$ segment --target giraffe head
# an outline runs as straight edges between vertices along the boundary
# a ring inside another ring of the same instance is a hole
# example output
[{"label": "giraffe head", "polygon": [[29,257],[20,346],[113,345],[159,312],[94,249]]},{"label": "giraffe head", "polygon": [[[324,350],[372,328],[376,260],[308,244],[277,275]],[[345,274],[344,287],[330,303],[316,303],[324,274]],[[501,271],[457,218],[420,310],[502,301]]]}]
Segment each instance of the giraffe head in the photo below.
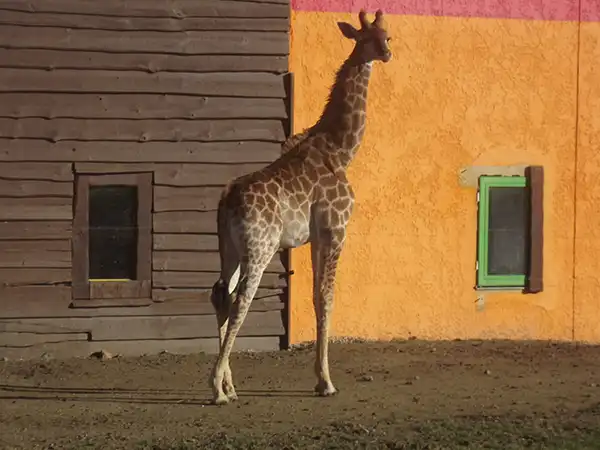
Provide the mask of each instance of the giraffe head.
[{"label": "giraffe head", "polygon": [[370,23],[367,19],[365,10],[359,11],[359,17],[361,28],[357,29],[350,24],[343,22],[338,22],[338,26],[345,37],[356,41],[354,53],[363,63],[368,63],[377,60],[387,62],[391,59],[392,55],[389,45],[390,38],[384,26],[383,19],[383,13],[380,9],[376,12],[374,21]]}]

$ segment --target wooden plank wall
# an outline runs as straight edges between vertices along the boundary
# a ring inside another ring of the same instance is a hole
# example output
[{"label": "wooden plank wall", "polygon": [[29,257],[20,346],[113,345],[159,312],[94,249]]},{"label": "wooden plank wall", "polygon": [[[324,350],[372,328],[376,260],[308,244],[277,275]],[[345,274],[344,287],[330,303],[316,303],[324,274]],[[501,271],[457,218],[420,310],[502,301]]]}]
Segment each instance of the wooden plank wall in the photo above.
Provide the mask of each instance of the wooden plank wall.
[{"label": "wooden plank wall", "polygon": [[[281,144],[288,133],[289,109],[284,76],[288,69],[289,37],[289,0],[143,0],[88,2],[73,0],[3,0],[0,9],[0,352],[42,349],[88,349],[101,344],[118,351],[118,342],[150,351],[186,347],[181,339],[215,350],[216,324],[208,294],[219,273],[216,231],[216,207],[221,190],[228,180],[263,166],[279,156]],[[153,234],[153,299],[144,306],[131,306],[126,303],[78,304],[71,301],[71,243],[74,173],[154,172]],[[241,335],[240,347],[277,348],[285,330],[284,310],[287,293],[286,254],[273,259]]]}]

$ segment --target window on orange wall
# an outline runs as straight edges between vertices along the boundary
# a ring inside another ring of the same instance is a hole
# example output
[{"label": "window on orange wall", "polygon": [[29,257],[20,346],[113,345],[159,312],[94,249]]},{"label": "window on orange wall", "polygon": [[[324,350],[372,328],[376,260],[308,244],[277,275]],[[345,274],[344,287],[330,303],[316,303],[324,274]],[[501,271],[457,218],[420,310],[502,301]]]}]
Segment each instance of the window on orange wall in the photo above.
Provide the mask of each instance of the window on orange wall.
[{"label": "window on orange wall", "polygon": [[532,166],[527,168],[525,176],[509,176],[487,175],[479,177],[478,202],[477,288],[486,289],[495,289],[518,288],[533,293],[543,291],[543,168],[539,166]]}]

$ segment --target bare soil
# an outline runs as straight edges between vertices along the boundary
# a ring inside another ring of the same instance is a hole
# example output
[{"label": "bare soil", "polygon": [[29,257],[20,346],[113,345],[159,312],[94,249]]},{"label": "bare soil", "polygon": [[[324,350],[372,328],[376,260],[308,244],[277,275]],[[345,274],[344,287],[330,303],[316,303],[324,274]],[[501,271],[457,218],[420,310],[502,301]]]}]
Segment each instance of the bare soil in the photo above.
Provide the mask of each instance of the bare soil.
[{"label": "bare soil", "polygon": [[514,449],[519,448],[600,449],[600,346],[530,342],[459,341],[447,342],[396,341],[383,343],[333,343],[331,353],[332,378],[340,392],[336,397],[321,398],[314,396],[314,351],[311,347],[272,353],[243,353],[232,356],[233,377],[241,400],[223,407],[211,406],[207,378],[214,360],[214,355],[163,355],[134,358],[15,361],[0,362],[0,448],[5,449],[220,449],[412,448],[417,449],[483,448]]}]

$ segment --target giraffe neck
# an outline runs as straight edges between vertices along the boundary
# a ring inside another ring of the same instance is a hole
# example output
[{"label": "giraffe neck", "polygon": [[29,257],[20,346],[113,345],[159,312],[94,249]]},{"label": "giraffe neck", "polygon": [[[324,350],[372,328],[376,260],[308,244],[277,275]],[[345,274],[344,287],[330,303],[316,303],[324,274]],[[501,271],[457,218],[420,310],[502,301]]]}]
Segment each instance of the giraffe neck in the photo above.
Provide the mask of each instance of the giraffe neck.
[{"label": "giraffe neck", "polygon": [[350,164],[358,149],[365,131],[368,84],[371,72],[372,63],[366,63],[358,62],[354,55],[350,55],[338,71],[328,100],[320,119],[313,128],[314,132],[324,134],[328,142],[333,144],[331,150],[335,155],[344,169]]}]

